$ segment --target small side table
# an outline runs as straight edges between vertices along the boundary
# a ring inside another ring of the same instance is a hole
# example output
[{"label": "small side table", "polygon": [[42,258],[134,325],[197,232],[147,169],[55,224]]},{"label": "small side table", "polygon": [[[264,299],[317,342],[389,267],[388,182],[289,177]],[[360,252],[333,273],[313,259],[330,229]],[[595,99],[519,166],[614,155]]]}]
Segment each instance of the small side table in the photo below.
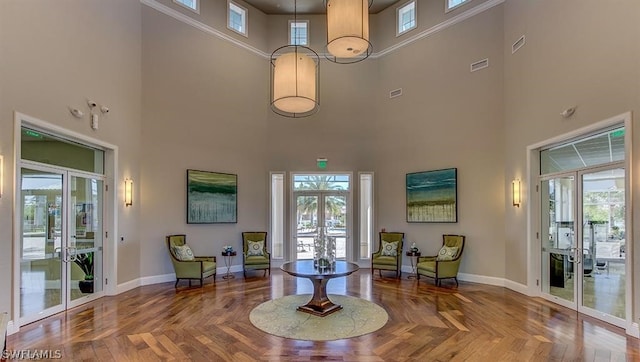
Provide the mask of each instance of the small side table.
[{"label": "small side table", "polygon": [[224,261],[226,269],[226,274],[221,277],[224,279],[231,279],[235,278],[235,276],[229,272],[232,264],[233,257],[237,256],[237,251],[226,252],[224,251],[220,254],[224,257]]},{"label": "small side table", "polygon": [[416,279],[417,277],[417,270],[416,268],[418,257],[422,256],[420,252],[407,251],[406,254],[410,258],[411,262],[411,266],[412,270],[410,276],[409,274],[408,279]]}]

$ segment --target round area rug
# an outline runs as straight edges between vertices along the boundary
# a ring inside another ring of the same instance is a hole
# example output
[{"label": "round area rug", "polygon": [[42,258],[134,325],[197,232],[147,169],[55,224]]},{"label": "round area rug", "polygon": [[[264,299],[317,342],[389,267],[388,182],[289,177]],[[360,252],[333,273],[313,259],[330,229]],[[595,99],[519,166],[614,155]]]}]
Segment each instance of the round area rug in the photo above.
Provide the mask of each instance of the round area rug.
[{"label": "round area rug", "polygon": [[298,306],[306,304],[311,298],[310,294],[287,296],[262,303],[251,311],[249,318],[253,325],[267,333],[282,337],[301,340],[324,341],[350,338],[370,333],[382,328],[388,320],[388,314],[383,308],[372,302],[359,298],[342,295],[328,295],[329,299],[333,302],[341,305],[343,309],[323,317],[316,316],[295,310]]}]

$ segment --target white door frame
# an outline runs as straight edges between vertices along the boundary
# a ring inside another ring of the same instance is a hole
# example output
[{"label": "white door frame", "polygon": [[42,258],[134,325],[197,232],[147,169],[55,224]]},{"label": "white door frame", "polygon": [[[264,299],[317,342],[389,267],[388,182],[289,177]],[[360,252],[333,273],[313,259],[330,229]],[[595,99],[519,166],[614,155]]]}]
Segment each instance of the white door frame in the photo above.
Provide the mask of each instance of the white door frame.
[{"label": "white door frame", "polygon": [[632,112],[626,112],[601,121],[549,139],[544,141],[527,146],[526,150],[527,174],[527,184],[533,186],[527,188],[527,198],[528,202],[526,206],[527,224],[527,293],[532,296],[541,296],[541,270],[540,266],[541,252],[539,236],[540,222],[540,202],[539,193],[534,185],[538,185],[539,167],[539,149],[601,130],[608,127],[623,124],[625,129],[625,183],[626,235],[630,236],[625,246],[627,256],[626,265],[626,292],[625,307],[626,325],[624,326],[626,333],[637,338],[640,338],[640,329],[637,323],[633,323],[632,306],[632,298],[633,284],[635,277],[633,273],[634,260],[633,256],[634,244],[633,236],[632,203],[633,198],[632,179],[633,172],[632,167]]},{"label": "white door frame", "polygon": [[23,125],[76,142],[100,149],[105,150],[105,186],[110,190],[104,194],[104,207],[103,222],[105,235],[103,245],[103,276],[105,280],[103,282],[105,295],[117,295],[117,260],[118,210],[117,203],[119,192],[118,173],[118,147],[114,145],[64,128],[25,114],[15,111],[14,116],[14,146],[13,173],[14,177],[13,218],[14,223],[13,250],[13,272],[14,278],[12,319],[14,322],[13,331],[17,332],[19,328],[18,322],[20,318],[20,263],[15,262],[20,259],[20,222],[21,218],[17,211],[21,209],[19,204],[21,191],[19,187],[21,183],[19,170],[21,158],[21,129]]}]

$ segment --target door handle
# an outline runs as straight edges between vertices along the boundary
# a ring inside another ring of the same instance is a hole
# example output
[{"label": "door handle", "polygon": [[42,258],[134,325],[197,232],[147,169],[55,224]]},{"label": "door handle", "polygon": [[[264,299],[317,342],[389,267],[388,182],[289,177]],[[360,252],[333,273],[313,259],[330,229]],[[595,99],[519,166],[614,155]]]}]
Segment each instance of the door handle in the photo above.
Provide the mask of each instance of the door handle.
[{"label": "door handle", "polygon": [[77,248],[75,247],[65,247],[64,249],[64,253],[63,260],[65,263],[74,262],[77,260]]}]

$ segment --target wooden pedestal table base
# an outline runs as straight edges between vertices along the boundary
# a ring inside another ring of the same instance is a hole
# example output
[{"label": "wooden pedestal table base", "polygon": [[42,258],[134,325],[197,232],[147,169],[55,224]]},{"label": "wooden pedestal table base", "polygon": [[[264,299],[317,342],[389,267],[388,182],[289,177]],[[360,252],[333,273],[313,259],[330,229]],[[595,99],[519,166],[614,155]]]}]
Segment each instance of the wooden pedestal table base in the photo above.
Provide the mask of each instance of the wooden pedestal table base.
[{"label": "wooden pedestal table base", "polygon": [[304,260],[299,261],[289,262],[282,265],[281,269],[285,272],[293,276],[310,279],[314,287],[314,292],[310,301],[306,304],[297,308],[297,310],[303,312],[322,317],[331,314],[343,308],[339,305],[334,303],[327,297],[326,286],[330,279],[346,276],[351,274],[359,269],[358,265],[353,263],[342,261],[336,261],[334,268],[315,268],[313,260]]}]

